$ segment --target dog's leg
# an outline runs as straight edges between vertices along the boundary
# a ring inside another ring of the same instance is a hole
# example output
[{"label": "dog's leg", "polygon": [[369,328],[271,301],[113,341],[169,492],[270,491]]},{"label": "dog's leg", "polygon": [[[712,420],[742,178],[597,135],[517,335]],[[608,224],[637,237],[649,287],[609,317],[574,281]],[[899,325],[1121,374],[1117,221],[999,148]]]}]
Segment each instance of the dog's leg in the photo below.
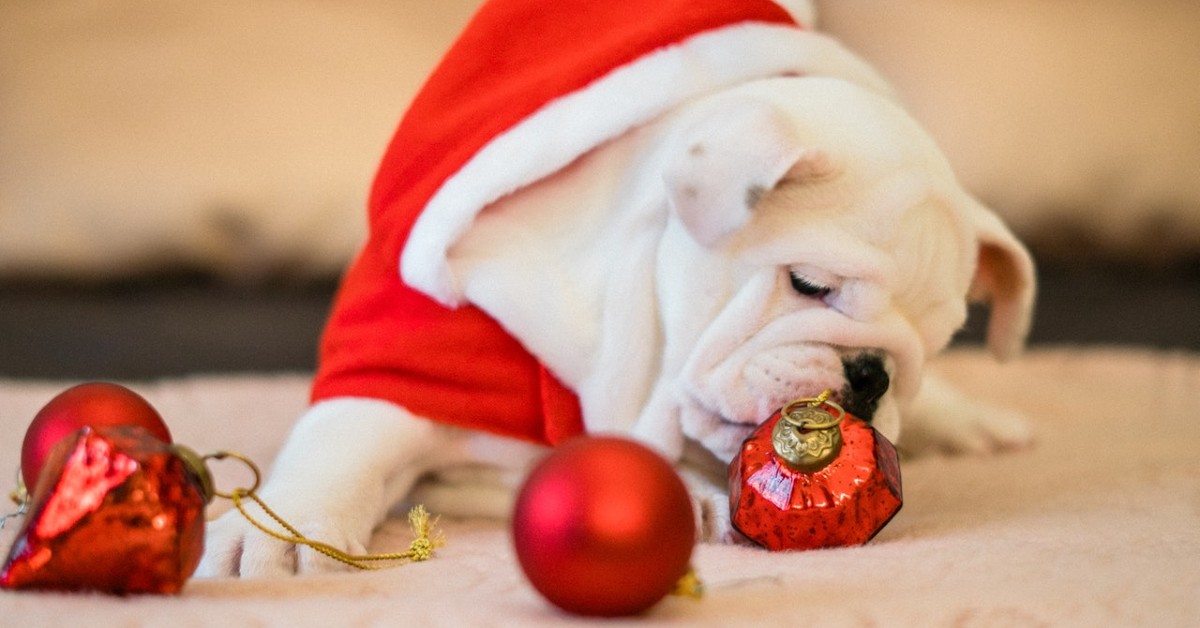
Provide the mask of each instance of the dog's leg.
[{"label": "dog's leg", "polygon": [[696,470],[684,467],[678,470],[690,494],[696,520],[697,541],[701,542],[718,543],[737,543],[739,538],[732,525],[728,492],[725,488],[712,481],[707,475],[696,472]]},{"label": "dog's leg", "polygon": [[494,519],[507,519],[511,515],[516,495],[530,468],[545,456],[549,447],[480,432],[469,432],[464,435],[461,450],[467,452],[462,464],[453,464],[431,473],[415,486],[408,499],[412,504],[424,504],[430,512],[438,516],[457,517],[478,517]]},{"label": "dog's leg", "polygon": [[918,455],[927,453],[980,454],[1024,447],[1032,444],[1033,432],[1026,418],[1019,413],[973,400],[936,375],[927,374],[917,395],[905,416],[899,446],[905,454]]},{"label": "dog's leg", "polygon": [[745,537],[735,531],[732,522],[727,484],[727,465],[720,462],[715,456],[693,441],[688,440],[683,458],[677,469],[690,494],[696,522],[697,540],[701,542],[720,543],[746,543]]},{"label": "dog's leg", "polygon": [[[404,496],[423,473],[451,462],[461,451],[462,432],[414,416],[395,405],[376,400],[344,398],[327,401],[312,407],[297,423],[275,462],[271,477],[258,492],[265,503],[307,537],[355,554],[364,552],[374,528],[384,519],[391,505]],[[268,576],[329,571],[342,565],[308,548],[277,540],[252,527],[235,509],[208,524],[206,551],[198,571],[200,576]],[[273,523],[251,504],[251,512],[267,523]]]}]

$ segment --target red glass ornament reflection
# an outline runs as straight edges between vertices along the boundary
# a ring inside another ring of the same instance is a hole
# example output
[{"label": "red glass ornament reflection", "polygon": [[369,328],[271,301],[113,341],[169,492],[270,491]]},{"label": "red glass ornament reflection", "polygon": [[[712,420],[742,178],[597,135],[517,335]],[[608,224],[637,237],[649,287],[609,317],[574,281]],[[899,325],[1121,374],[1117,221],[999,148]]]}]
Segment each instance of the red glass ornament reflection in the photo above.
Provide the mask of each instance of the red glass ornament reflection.
[{"label": "red glass ornament reflection", "polygon": [[578,437],[559,446],[531,472],[519,492],[513,515],[513,540],[520,565],[532,585],[550,602],[571,613],[598,616],[621,616],[643,612],[668,595],[686,573],[696,537],[695,522],[689,493],[673,467],[657,453],[634,441],[615,437]]},{"label": "red glass ornament reflection", "polygon": [[[730,465],[730,500],[733,525],[746,537],[769,550],[809,549],[862,544],[874,537],[902,507],[902,495],[898,457],[893,445],[874,428],[822,398],[794,403],[776,413],[753,432]],[[796,412],[826,415],[816,429],[802,419],[794,419]]]},{"label": "red glass ornament reflection", "polygon": [[18,589],[91,590],[113,593],[177,593],[197,567],[203,550],[204,508],[208,498],[191,468],[171,447],[140,426],[115,426],[95,429],[83,428],[72,438],[63,439],[51,452],[32,495],[28,514],[0,574],[0,587]]},{"label": "red glass ornament reflection", "polygon": [[138,425],[148,430],[152,436],[166,443],[173,441],[170,432],[159,413],[142,397],[128,388],[116,384],[101,382],[92,382],[74,386],[60,393],[48,402],[35,416],[26,432],[22,447],[22,475],[26,486],[33,487],[37,482],[45,460],[54,446],[61,440],[72,435],[82,427],[97,428],[116,425]]}]

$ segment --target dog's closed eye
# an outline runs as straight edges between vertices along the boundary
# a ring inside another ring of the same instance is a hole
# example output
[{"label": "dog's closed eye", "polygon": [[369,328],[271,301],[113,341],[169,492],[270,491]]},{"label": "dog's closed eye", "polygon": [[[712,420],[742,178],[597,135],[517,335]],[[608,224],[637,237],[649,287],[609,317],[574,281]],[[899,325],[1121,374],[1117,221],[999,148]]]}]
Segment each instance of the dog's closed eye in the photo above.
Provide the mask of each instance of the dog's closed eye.
[{"label": "dog's closed eye", "polygon": [[823,298],[831,292],[831,288],[816,282],[793,271],[789,273],[791,284],[794,290],[798,293],[805,296],[816,298]]}]

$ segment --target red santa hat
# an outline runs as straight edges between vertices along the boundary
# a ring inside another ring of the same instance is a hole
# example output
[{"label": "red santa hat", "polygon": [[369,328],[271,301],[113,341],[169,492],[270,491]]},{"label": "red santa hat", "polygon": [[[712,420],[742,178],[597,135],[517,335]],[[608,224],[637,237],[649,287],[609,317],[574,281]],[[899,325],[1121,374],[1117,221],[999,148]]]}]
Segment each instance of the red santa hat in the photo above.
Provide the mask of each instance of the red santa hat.
[{"label": "red santa hat", "polygon": [[815,66],[830,62],[802,26],[808,2],[761,0],[490,0],[479,10],[410,105],[384,157],[370,197],[370,237],[344,279],[322,341],[319,368],[312,392],[313,401],[345,396],[384,399],[433,420],[551,444],[585,429],[576,396],[488,314],[463,301],[446,261],[447,250],[469,228],[476,215],[495,200],[555,172],[592,148],[692,99],[751,80],[785,74],[812,73]]}]

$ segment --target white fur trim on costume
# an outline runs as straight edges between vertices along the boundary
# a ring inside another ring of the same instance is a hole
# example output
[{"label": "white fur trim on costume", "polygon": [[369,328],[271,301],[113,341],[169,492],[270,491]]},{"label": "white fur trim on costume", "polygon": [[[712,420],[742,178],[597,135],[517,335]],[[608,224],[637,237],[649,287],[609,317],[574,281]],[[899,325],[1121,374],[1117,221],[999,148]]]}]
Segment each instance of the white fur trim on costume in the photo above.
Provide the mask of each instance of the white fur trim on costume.
[{"label": "white fur trim on costume", "polygon": [[459,306],[464,296],[447,263],[447,251],[470,226],[479,212],[497,199],[557,171],[596,146],[694,98],[753,79],[789,73],[842,77],[889,96],[892,90],[874,70],[830,38],[811,31],[785,26],[752,23],[730,26],[696,35],[679,44],[652,52],[581,89],[557,99],[492,140],[439,188],[415,223],[398,265],[406,283],[448,306]]}]

